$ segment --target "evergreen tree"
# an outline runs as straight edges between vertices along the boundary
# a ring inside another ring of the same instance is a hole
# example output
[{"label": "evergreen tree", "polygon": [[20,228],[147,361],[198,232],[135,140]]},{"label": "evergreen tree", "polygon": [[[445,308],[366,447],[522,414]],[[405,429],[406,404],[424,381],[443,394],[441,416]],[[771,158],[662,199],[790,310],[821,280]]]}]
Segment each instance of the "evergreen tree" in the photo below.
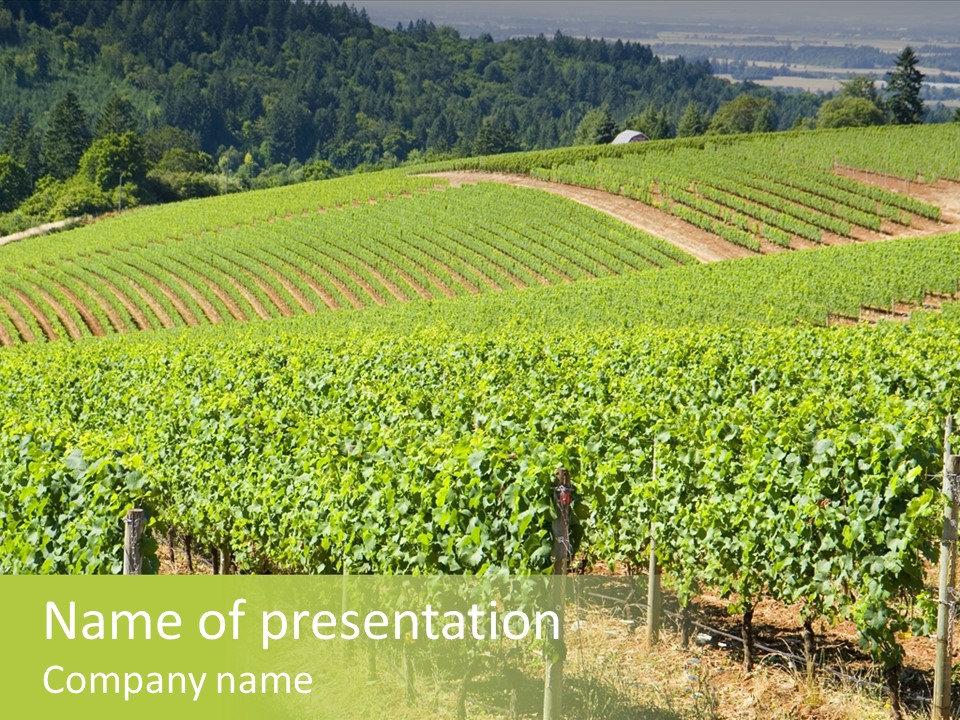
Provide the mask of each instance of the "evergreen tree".
[{"label": "evergreen tree", "polygon": [[690,137],[700,135],[706,131],[708,124],[707,119],[695,102],[689,103],[684,111],[677,129],[677,137]]},{"label": "evergreen tree", "polygon": [[665,139],[673,137],[673,129],[665,111],[656,110],[651,106],[630,121],[628,126],[643,133],[652,140]]},{"label": "evergreen tree", "polygon": [[520,147],[518,138],[508,125],[501,121],[494,123],[488,117],[483,123],[477,135],[474,145],[474,152],[479,155],[495,154],[518,151]]},{"label": "evergreen tree", "polygon": [[923,74],[917,70],[918,58],[912,49],[908,45],[897,57],[895,70],[888,74],[889,80],[887,90],[890,97],[888,106],[893,116],[893,124],[916,124],[921,122],[923,110],[923,103],[920,96]]},{"label": "evergreen tree", "polygon": [[771,132],[776,129],[774,115],[772,105],[768,104],[760,108],[755,117],[751,131],[755,133]]},{"label": "evergreen tree", "polygon": [[606,107],[592,109],[587,112],[576,128],[575,144],[584,145],[606,144],[612,141],[617,134],[617,126]]},{"label": "evergreen tree", "polygon": [[54,106],[50,125],[44,139],[44,151],[48,172],[56,178],[65,179],[73,175],[84,152],[90,144],[91,139],[86,116],[75,93],[70,91]]},{"label": "evergreen tree", "polygon": [[134,108],[130,101],[123,97],[115,95],[110,98],[98,117],[94,134],[97,139],[113,134],[121,135],[127,132],[138,132],[138,124]]},{"label": "evergreen tree", "polygon": [[41,176],[40,152],[40,145],[38,137],[32,129],[26,112],[18,112],[4,134],[2,145],[0,145],[0,152],[8,155],[27,171],[32,182]]},{"label": "evergreen tree", "polygon": [[0,212],[7,212],[16,208],[19,203],[30,195],[31,185],[26,169],[7,154],[0,154]]}]

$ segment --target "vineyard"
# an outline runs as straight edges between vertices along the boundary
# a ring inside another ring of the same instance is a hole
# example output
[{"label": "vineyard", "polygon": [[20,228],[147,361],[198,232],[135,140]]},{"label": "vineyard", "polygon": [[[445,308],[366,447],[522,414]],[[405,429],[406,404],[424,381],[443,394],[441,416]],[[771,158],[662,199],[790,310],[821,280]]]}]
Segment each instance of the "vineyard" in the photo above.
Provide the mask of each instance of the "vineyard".
[{"label": "vineyard", "polygon": [[[176,235],[162,231],[170,208],[144,213],[144,222],[129,232],[137,214],[5,249],[0,259],[0,344],[105,335],[130,331],[258,319],[476,294],[508,288],[526,288],[688,263],[693,260],[671,245],[581,206],[539,192],[494,186],[481,186],[383,199],[386,189],[396,192],[426,186],[424,179],[405,180],[396,175],[393,185],[355,184],[318,194],[314,212],[297,211],[309,197],[302,192],[277,205],[270,194],[257,193],[259,205],[246,213],[247,222],[237,227],[235,202],[218,214],[216,206],[184,204]],[[381,202],[353,203],[378,188]],[[317,213],[336,199],[347,206]],[[498,207],[499,218],[490,218],[489,207]],[[99,227],[103,236],[91,239]]]},{"label": "vineyard", "polygon": [[[426,332],[402,339],[297,333],[253,340],[217,333],[189,344],[164,341],[64,345],[6,353],[0,364],[5,439],[1,459],[4,572],[110,572],[117,560],[115,512],[134,500],[152,509],[156,522],[192,537],[197,547],[216,547],[243,572],[426,572],[541,571],[550,565],[550,482],[557,464],[570,468],[586,509],[583,551],[596,559],[640,564],[652,527],[662,562],[684,603],[701,584],[736,593],[744,613],[763,597],[802,603],[807,616],[852,619],[878,663],[899,664],[898,634],[923,617],[923,562],[934,547],[939,513],[937,439],[943,415],[955,405],[960,369],[954,325],[930,322],[918,328],[733,330],[617,332],[467,335]],[[651,465],[656,441],[658,473]]]},{"label": "vineyard", "polygon": [[426,168],[430,170],[480,170],[511,173],[528,173],[535,169],[609,158],[656,155],[679,149],[732,152],[754,159],[759,158],[771,163],[794,162],[821,169],[845,167],[894,176],[907,181],[935,182],[939,179],[960,179],[960,128],[955,124],[892,126],[725,136],[707,136],[621,145],[598,145],[470,158],[436,163]]},{"label": "vineyard", "polygon": [[[437,179],[386,173],[291,190],[138,212],[0,251],[0,368],[0,573],[113,573],[119,569],[120,515],[134,504],[147,508],[154,531],[177,536],[242,573],[541,573],[551,565],[552,482],[558,464],[568,469],[578,492],[578,552],[589,561],[639,568],[655,539],[658,560],[683,609],[705,588],[731,599],[745,626],[763,599],[798,607],[810,633],[815,621],[853,623],[862,647],[888,678],[897,677],[906,633],[928,633],[933,603],[924,577],[939,543],[943,418],[959,407],[960,351],[956,306],[875,327],[822,327],[829,313],[855,314],[863,306],[920,305],[930,292],[955,298],[960,290],[960,233],[699,264],[667,243],[595,211],[543,192],[492,184],[439,189]],[[737,229],[744,244],[810,241],[938,218],[938,208],[829,173],[859,155],[857,134],[833,132],[722,141],[711,139],[618,150],[574,149],[514,158],[475,161],[632,195],[690,220]],[[909,175],[960,177],[953,146],[919,154]],[[915,149],[957,129],[884,129]],[[761,162],[801,142],[813,148],[803,161]],[[888,156],[861,167],[894,172],[900,146],[890,140]],[[113,335],[96,341],[28,344],[31,340]],[[173,331],[122,335],[132,329]]]},{"label": "vineyard", "polygon": [[[642,148],[618,151],[584,148],[538,153],[534,162],[530,154],[447,164],[446,168],[522,172],[541,180],[599,190],[636,201],[749,252],[771,252],[934,232],[943,218],[941,208],[910,195],[910,188],[920,182],[960,177],[954,146],[960,139],[956,130],[912,129],[907,147],[914,149],[921,138],[931,143],[924,153],[912,157],[914,169],[906,173],[902,164],[870,162],[861,151],[867,139],[844,132],[759,137],[715,138],[641,144]],[[863,171],[849,169],[849,162],[855,167],[905,172],[906,179],[889,189],[869,182]],[[942,156],[930,154],[940,141],[950,141]],[[445,178],[455,180],[456,174],[444,173]]]}]

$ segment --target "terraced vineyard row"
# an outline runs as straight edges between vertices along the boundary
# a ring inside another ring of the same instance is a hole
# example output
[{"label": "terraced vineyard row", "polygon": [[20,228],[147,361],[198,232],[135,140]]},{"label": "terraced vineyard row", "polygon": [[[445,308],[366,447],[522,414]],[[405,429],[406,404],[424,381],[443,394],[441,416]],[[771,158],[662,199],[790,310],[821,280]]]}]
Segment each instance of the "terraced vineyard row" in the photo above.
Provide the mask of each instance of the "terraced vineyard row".
[{"label": "terraced vineyard row", "polygon": [[[47,245],[35,251],[26,246],[0,256],[0,343],[8,344],[151,329],[257,319],[476,294],[486,291],[554,284],[687,263],[691,259],[673,247],[599,213],[542,192],[484,185],[311,214],[175,238],[159,234],[121,247],[114,237],[93,249],[69,237],[58,257]],[[494,219],[490,207],[499,208]]]},{"label": "terraced vineyard row", "polygon": [[530,174],[541,179],[602,189],[623,194],[660,209],[738,245],[758,252],[764,239],[788,248],[796,246],[796,238],[820,244],[826,232],[845,238],[856,238],[860,230],[880,233],[888,222],[910,226],[912,213],[929,220],[939,220],[940,209],[910,197],[835,176],[830,172],[786,160],[776,163],[765,162],[753,153],[743,153],[744,147],[736,144],[708,149],[677,147],[667,152],[631,153],[619,158],[606,158],[532,169]]}]

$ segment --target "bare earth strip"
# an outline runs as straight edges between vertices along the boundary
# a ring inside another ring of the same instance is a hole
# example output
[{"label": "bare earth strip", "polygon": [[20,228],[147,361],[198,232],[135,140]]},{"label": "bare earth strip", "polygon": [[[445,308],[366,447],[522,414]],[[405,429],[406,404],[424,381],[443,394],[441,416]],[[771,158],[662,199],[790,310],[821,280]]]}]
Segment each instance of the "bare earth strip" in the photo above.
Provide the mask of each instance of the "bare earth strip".
[{"label": "bare earth strip", "polygon": [[12,323],[17,330],[22,340],[27,343],[34,342],[36,339],[31,329],[21,314],[4,298],[0,296],[0,307],[10,319]]},{"label": "bare earth strip", "polygon": [[[429,253],[425,253],[428,254],[438,267],[445,271],[453,280],[459,283],[471,294],[478,294],[479,290],[474,285],[468,281],[461,275]],[[441,290],[449,297],[454,297],[455,293],[444,284],[440,284]],[[484,280],[489,279],[481,275]],[[439,284],[439,279],[436,280]]]},{"label": "bare earth strip", "polygon": [[[331,262],[335,265],[370,296],[374,303],[380,306],[385,306],[386,302],[377,291],[358,274],[343,263],[333,258],[329,258]],[[341,288],[342,284],[338,284],[338,289]],[[355,295],[351,296],[356,299]],[[316,264],[315,267],[320,268]]]},{"label": "bare earth strip", "polygon": [[43,298],[52,309],[65,328],[69,337],[74,340],[80,339],[82,335],[81,331],[74,321],[61,304],[41,288],[34,286],[35,291]]},{"label": "bare earth strip", "polygon": [[[288,264],[291,269],[313,290],[326,306],[332,310],[340,310],[340,304],[320,284],[301,269]],[[349,303],[355,307],[364,307],[356,298],[351,299],[351,295],[348,290],[344,295]],[[337,287],[340,292],[344,291]],[[333,286],[337,286],[336,281]]]},{"label": "bare earth strip", "polygon": [[434,176],[447,179],[453,187],[485,181],[539,189],[570,199],[619,219],[626,223],[664,240],[686,252],[701,262],[710,262],[752,256],[754,252],[728,242],[641,202],[603,191],[541,180],[527,176],[502,173],[460,171],[454,172],[430,173]]},{"label": "bare earth strip", "polygon": [[862,183],[876,186],[900,194],[904,194],[937,206],[941,208],[941,219],[939,223],[912,216],[911,226],[907,228],[896,226],[896,235],[901,238],[960,231],[960,183],[948,180],[943,180],[930,184],[918,182],[910,182],[902,178],[845,167],[839,167],[835,169],[836,174]]},{"label": "bare earth strip", "polygon": [[[408,257],[407,259],[417,267],[427,280],[445,296],[451,298],[457,295],[438,277],[421,264]],[[414,287],[421,296],[426,299],[431,299],[430,292],[422,288],[415,281],[404,272],[397,268],[397,272],[409,283]]]},{"label": "bare earth strip", "polygon": [[107,302],[100,293],[95,290],[88,284],[75,278],[76,281],[101,309],[107,317],[115,331],[122,334],[128,330],[122,318],[117,312],[116,309]]},{"label": "bare earth strip", "polygon": [[358,264],[375,279],[383,285],[398,302],[406,302],[407,298],[401,290],[394,284],[386,278],[369,264],[354,256]]},{"label": "bare earth strip", "polygon": [[[254,273],[242,268],[247,275],[268,298],[278,310],[283,317],[289,317],[294,313],[283,300],[272,286]],[[240,265],[237,265],[238,269],[242,269]]]},{"label": "bare earth strip", "polygon": [[[199,325],[199,322],[187,305],[156,276],[140,268],[141,273],[142,272],[153,280],[153,284],[160,293],[164,295],[185,322],[187,326],[192,327]],[[181,285],[187,285],[183,281],[178,279]]]},{"label": "bare earth strip", "polygon": [[131,278],[125,277],[126,280],[148,306],[155,315],[163,328],[171,328],[174,324],[162,305],[141,286]]},{"label": "bare earth strip", "polygon": [[265,262],[244,253],[250,260],[259,264],[265,273],[269,273],[284,289],[296,302],[303,311],[307,313],[314,313],[315,309],[312,303],[302,294],[298,288],[278,271]]},{"label": "bare earth strip", "polygon": [[35,318],[45,335],[50,340],[55,340],[59,337],[49,320],[30,298],[17,290],[13,290],[14,293],[17,297],[27,308]]},{"label": "bare earth strip", "polygon": [[148,330],[152,327],[149,322],[138,307],[111,282],[104,277],[90,271],[86,272],[90,272],[91,276],[97,278],[114,296],[129,314],[135,326],[141,330]]},{"label": "bare earth strip", "polygon": [[91,333],[95,336],[101,337],[106,334],[101,324],[97,318],[75,294],[68,288],[54,280],[47,278],[74,306]]},{"label": "bare earth strip", "polygon": [[[188,266],[187,262],[177,257],[169,258],[177,264],[188,268],[194,276],[204,284],[226,307],[228,311],[234,319],[243,320],[247,319],[239,310],[234,302],[211,280],[194,266]],[[194,300],[200,307],[211,323],[216,324],[222,322],[223,318],[219,311],[194,286],[184,285],[185,289],[189,292]]]},{"label": "bare earth strip", "polygon": [[[200,272],[195,265],[191,269],[194,274],[205,283],[208,289],[223,303],[227,310],[234,319],[240,321],[246,321],[246,315],[233,299],[214,281],[209,278],[209,271]],[[184,265],[184,261],[177,259],[176,262]],[[199,264],[199,260],[195,258],[191,258],[194,260]],[[205,269],[210,267],[204,265]]]},{"label": "bare earth strip", "polygon": [[[223,321],[220,314],[212,304],[192,285],[179,276],[171,275],[176,282],[182,287],[199,307],[207,319],[212,324],[218,324]],[[175,305],[178,311],[182,313],[179,306]],[[184,264],[174,260],[180,264]]]},{"label": "bare earth strip", "polygon": [[211,269],[232,286],[247,302],[251,307],[256,315],[261,319],[269,319],[269,314],[257,298],[245,287],[233,277],[222,271],[211,266]]},{"label": "bare earth strip", "polygon": [[0,345],[7,346],[12,346],[14,341],[4,326],[0,324]]}]

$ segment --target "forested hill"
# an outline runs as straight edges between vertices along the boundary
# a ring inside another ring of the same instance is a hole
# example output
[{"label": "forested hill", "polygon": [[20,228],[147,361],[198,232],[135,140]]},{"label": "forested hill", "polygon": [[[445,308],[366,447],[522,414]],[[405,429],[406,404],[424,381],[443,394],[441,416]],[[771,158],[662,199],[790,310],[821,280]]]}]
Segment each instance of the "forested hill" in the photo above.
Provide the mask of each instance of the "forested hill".
[{"label": "forested hill", "polygon": [[[74,91],[92,129],[111,95],[130,100],[139,133],[170,126],[191,132],[224,173],[236,171],[245,160],[254,174],[276,164],[323,160],[344,171],[365,163],[392,163],[422,152],[465,154],[510,149],[534,149],[574,143],[576,126],[590,109],[605,106],[618,124],[648,109],[674,129],[691,101],[707,115],[741,90],[712,76],[707,63],[657,59],[648,47],[629,43],[574,39],[563,35],[495,42],[488,36],[470,40],[423,21],[389,30],[372,25],[365,12],[343,5],[272,0],[69,0],[0,0],[0,131],[13,125],[32,128],[39,142],[51,121],[52,110],[68,91]],[[785,129],[800,115],[814,115],[818,101],[813,96],[782,96],[754,89],[777,102],[772,124]]]}]

